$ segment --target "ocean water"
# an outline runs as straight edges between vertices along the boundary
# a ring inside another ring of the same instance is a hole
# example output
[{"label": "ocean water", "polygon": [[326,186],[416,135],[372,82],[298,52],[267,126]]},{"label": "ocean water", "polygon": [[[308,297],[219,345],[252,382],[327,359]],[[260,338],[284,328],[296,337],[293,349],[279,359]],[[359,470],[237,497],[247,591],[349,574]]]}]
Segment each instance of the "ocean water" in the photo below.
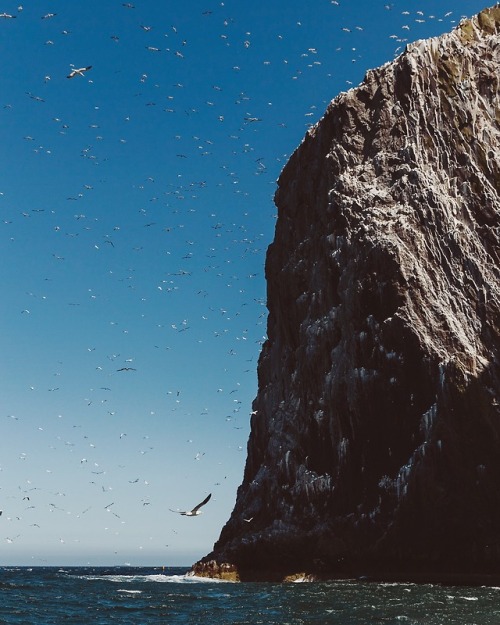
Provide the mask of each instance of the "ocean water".
[{"label": "ocean water", "polygon": [[316,583],[236,583],[211,581],[185,575],[186,569],[77,567],[73,568],[39,567],[0,567],[0,624],[45,625],[77,624],[94,625],[175,625],[179,624],[198,625],[338,625],[500,625],[500,588],[482,587],[449,587],[437,585],[391,584],[339,581]]}]

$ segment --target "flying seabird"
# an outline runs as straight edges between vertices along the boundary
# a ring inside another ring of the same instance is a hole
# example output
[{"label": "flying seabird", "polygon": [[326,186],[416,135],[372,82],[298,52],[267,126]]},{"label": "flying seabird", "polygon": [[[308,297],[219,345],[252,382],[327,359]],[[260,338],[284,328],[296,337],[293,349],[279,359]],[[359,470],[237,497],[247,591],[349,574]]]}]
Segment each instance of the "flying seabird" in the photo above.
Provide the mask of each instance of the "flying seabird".
[{"label": "flying seabird", "polygon": [[93,68],[91,67],[93,66],[86,66],[88,67],[77,68],[73,68],[70,73],[70,74],[67,75],[67,78],[70,79],[78,75],[83,77],[84,73],[84,72],[88,71]]},{"label": "flying seabird", "polygon": [[170,509],[170,511],[178,513],[185,516],[197,516],[201,514],[200,508],[206,504],[210,499],[211,498],[211,494],[209,494],[205,499],[191,510],[189,511],[184,511],[174,510]]}]

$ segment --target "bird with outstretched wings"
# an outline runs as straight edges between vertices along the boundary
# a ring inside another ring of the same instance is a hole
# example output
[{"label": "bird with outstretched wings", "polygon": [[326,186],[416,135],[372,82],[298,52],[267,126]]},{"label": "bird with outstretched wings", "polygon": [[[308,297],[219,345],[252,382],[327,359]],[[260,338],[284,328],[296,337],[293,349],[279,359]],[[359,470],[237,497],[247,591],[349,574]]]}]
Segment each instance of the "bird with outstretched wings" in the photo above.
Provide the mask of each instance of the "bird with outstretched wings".
[{"label": "bird with outstretched wings", "polygon": [[176,510],[168,509],[171,511],[186,516],[197,516],[201,514],[202,513],[200,509],[203,506],[209,501],[211,497],[211,492],[202,502],[197,505],[191,510],[185,511]]},{"label": "bird with outstretched wings", "polygon": [[68,79],[74,78],[76,76],[83,76],[85,72],[89,71],[93,67],[91,66],[86,66],[88,67],[77,68],[73,68],[67,76]]}]

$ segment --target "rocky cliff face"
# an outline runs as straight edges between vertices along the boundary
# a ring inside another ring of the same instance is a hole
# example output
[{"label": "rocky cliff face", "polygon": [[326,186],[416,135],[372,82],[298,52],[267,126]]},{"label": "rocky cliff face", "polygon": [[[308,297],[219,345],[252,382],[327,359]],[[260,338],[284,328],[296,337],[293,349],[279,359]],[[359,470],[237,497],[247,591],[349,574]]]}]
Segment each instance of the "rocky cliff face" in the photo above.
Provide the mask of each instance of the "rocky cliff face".
[{"label": "rocky cliff face", "polygon": [[276,198],[278,217],[275,238],[267,253],[268,337],[258,363],[259,391],[254,404],[246,467],[233,512],[212,552],[194,567],[198,573],[217,574],[222,563],[245,578],[271,577],[301,571],[332,575],[443,576],[449,573],[500,573],[500,35],[500,8],[498,4],[439,38],[414,43],[393,62],[368,73],[360,86],[338,96],[295,152],[280,176]]}]

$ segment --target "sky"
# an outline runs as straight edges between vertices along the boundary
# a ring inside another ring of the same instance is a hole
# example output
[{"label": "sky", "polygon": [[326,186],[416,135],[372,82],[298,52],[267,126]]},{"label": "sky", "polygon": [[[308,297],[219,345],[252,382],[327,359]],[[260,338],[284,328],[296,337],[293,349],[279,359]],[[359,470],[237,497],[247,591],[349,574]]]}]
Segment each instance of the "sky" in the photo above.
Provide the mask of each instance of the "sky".
[{"label": "sky", "polygon": [[[265,0],[188,0],[181,2],[150,0],[39,0],[24,3],[2,0],[0,11],[0,203],[1,287],[0,331],[0,565],[189,565],[210,552],[232,510],[243,475],[253,398],[257,395],[257,361],[267,331],[265,253],[274,236],[276,181],[287,160],[336,95],[360,84],[366,71],[396,58],[409,42],[446,32],[487,5],[475,0],[398,1]],[[191,519],[171,511],[190,509],[212,493],[201,515]],[[70,79],[72,69],[89,68]]]}]

